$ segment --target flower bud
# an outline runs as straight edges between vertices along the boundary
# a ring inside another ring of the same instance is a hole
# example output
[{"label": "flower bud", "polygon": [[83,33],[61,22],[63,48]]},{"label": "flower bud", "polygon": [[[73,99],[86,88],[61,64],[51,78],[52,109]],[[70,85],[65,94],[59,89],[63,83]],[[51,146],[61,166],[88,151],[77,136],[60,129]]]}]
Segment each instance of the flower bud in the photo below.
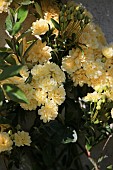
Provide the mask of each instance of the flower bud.
[{"label": "flower bud", "polygon": [[71,15],[68,15],[67,18],[68,21],[71,20]]},{"label": "flower bud", "polygon": [[74,11],[74,7],[73,5],[70,9],[70,12],[73,13]]},{"label": "flower bud", "polygon": [[84,23],[87,24],[90,22],[90,18],[87,16],[85,16],[85,18]]},{"label": "flower bud", "polygon": [[98,105],[96,108],[98,110],[102,109],[100,108],[102,107]]},{"label": "flower bud", "polygon": [[61,10],[59,16],[60,14],[60,17],[64,16],[64,14]]},{"label": "flower bud", "polygon": [[63,6],[61,11],[64,13],[66,10],[66,5]]},{"label": "flower bud", "polygon": [[81,13],[81,15],[84,11],[84,8],[81,6],[80,5],[79,10]]},{"label": "flower bud", "polygon": [[9,130],[8,133],[10,135],[12,135],[12,130]]},{"label": "flower bud", "polygon": [[60,22],[63,23],[64,21],[64,17],[62,17],[64,16],[60,17]]},{"label": "flower bud", "polygon": [[84,17],[84,15],[82,14],[78,14],[77,17],[78,20],[82,20]]},{"label": "flower bud", "polygon": [[81,20],[80,24],[81,30],[84,26],[84,22],[82,21]]},{"label": "flower bud", "polygon": [[105,63],[106,61],[106,57],[103,57],[101,60],[101,62]]}]

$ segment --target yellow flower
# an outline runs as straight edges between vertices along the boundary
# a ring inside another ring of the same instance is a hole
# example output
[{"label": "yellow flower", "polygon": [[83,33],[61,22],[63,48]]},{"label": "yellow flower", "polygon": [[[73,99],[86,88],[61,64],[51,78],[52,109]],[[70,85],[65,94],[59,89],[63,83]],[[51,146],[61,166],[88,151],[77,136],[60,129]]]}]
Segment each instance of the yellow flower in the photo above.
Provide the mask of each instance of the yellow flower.
[{"label": "yellow flower", "polygon": [[10,151],[12,148],[13,143],[8,134],[9,133],[4,132],[0,132],[0,152],[6,151]]},{"label": "yellow flower", "polygon": [[102,94],[98,93],[95,91],[92,93],[88,93],[87,96],[84,97],[84,101],[87,101],[96,102],[100,99],[102,98]]},{"label": "yellow flower", "polygon": [[50,52],[52,51],[51,47],[47,46],[46,47],[46,42],[41,43],[43,42],[40,40],[38,40],[34,46],[32,48],[28,54],[27,61],[28,61],[34,64],[34,63],[38,63],[42,64],[50,60],[51,58],[51,53]]},{"label": "yellow flower", "polygon": [[[44,1],[46,0],[41,0],[41,4],[44,15],[44,19],[47,21],[51,28],[54,28],[54,26],[52,22],[51,23],[51,18],[52,18],[56,21],[58,22],[59,20],[59,15],[60,9],[59,11],[58,4],[54,1],[56,0],[49,1],[51,0],[48,0]],[[57,36],[58,33],[58,30],[56,29],[55,28],[54,32]]]},{"label": "yellow flower", "polygon": [[19,146],[24,146],[25,145],[30,146],[31,140],[28,132],[20,131],[18,131],[18,132],[14,134],[14,141],[16,146],[21,147]]},{"label": "yellow flower", "polygon": [[63,58],[62,63],[62,69],[70,74],[71,74],[77,70],[78,65],[76,64],[75,63],[75,58],[70,56],[67,56]]},{"label": "yellow flower", "polygon": [[73,47],[73,49],[69,51],[69,56],[64,57],[62,61],[62,69],[70,74],[71,74],[77,70],[81,68],[82,64],[82,59],[83,61],[84,57],[82,53],[79,48],[75,49]]},{"label": "yellow flower", "polygon": [[12,1],[13,0],[0,0],[0,13],[5,12],[7,12],[9,4],[10,5]]},{"label": "yellow flower", "polygon": [[35,98],[34,99],[35,89],[32,89],[34,88],[30,85],[32,84],[28,84],[22,83],[17,85],[19,86],[19,88],[23,91],[29,102],[28,104],[24,103],[20,103],[20,106],[25,110],[35,110],[37,108],[37,104],[38,104]]},{"label": "yellow flower", "polygon": [[105,57],[108,58],[112,58],[113,56],[113,43],[109,44],[109,45],[102,48],[102,52]]},{"label": "yellow flower", "polygon": [[38,106],[44,105],[46,101],[47,95],[47,94],[43,89],[39,88],[38,91],[36,88],[35,95],[35,99],[37,100],[38,104]]},{"label": "yellow flower", "polygon": [[47,103],[46,101],[45,106],[42,106],[41,109],[38,110],[38,114],[41,115],[40,119],[43,120],[44,123],[51,121],[49,120],[53,120],[57,117],[58,113],[58,108],[56,104],[51,100],[47,100]]},{"label": "yellow flower", "polygon": [[46,62],[48,63],[46,63],[43,65],[35,65],[31,71],[32,75],[33,75],[33,79],[45,79],[43,78],[47,79],[42,81],[46,81],[48,78],[53,79],[59,84],[63,83],[64,81],[65,83],[65,75],[63,71],[61,70],[59,66],[54,63]]},{"label": "yellow flower", "polygon": [[40,78],[43,78],[49,75],[49,70],[43,65],[42,65],[38,64],[40,65],[35,65],[31,71],[32,75],[33,75],[33,79],[37,79],[36,80]]},{"label": "yellow flower", "polygon": [[39,82],[39,83],[38,87],[42,89],[46,92],[52,91],[57,85],[57,83],[54,79],[49,77],[49,76],[45,77],[44,79],[40,79]]},{"label": "yellow flower", "polygon": [[45,64],[45,66],[47,69],[48,70],[49,70],[50,77],[51,77],[59,84],[63,83],[64,81],[65,83],[65,75],[63,71],[61,70],[59,66],[54,63],[51,63],[49,62]]},{"label": "yellow flower", "polygon": [[58,22],[59,22],[59,18],[58,20],[59,16],[57,12],[56,14],[55,12],[52,8],[49,13],[49,11],[45,12],[44,19],[47,20],[47,21],[50,26],[50,28],[54,28],[54,29],[53,33],[57,35],[58,35],[58,31],[54,26],[51,20],[51,18]]},{"label": "yellow flower", "polygon": [[82,69],[77,70],[75,73],[74,72],[71,76],[75,86],[78,86],[76,85],[80,84],[78,85],[82,87],[85,83],[86,84],[90,85],[90,82],[88,78],[85,74],[85,71]]},{"label": "yellow flower", "polygon": [[42,19],[36,20],[38,21],[33,22],[32,27],[32,34],[36,36],[37,37],[38,36],[39,38],[39,35],[42,35],[46,33],[49,29],[47,21],[41,18]]},{"label": "yellow flower", "polygon": [[51,92],[48,93],[48,98],[53,100],[56,104],[60,105],[64,102],[66,93],[65,94],[65,90],[63,86],[62,85],[59,87],[54,88]]}]

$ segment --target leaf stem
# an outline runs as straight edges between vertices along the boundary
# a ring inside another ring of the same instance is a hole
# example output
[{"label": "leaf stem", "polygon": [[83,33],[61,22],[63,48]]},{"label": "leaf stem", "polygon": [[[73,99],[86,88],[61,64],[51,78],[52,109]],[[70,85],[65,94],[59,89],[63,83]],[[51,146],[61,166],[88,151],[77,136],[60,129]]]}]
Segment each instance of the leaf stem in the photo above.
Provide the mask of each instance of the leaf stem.
[{"label": "leaf stem", "polygon": [[16,40],[14,36],[13,35],[12,41],[13,45],[13,49],[14,53],[17,57],[18,60],[21,64],[21,61],[17,52],[16,47]]}]

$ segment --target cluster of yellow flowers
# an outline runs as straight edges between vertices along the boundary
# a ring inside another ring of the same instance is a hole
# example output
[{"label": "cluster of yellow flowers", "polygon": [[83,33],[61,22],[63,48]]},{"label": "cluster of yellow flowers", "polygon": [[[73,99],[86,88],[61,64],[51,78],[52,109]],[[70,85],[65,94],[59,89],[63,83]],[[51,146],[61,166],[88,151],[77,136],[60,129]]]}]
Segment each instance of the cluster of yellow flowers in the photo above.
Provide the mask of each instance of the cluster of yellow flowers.
[{"label": "cluster of yellow flowers", "polygon": [[[9,82],[15,84],[24,92],[26,96],[29,101],[29,104],[21,103],[20,105],[23,109],[28,110],[34,110],[39,106],[38,114],[40,115],[40,119],[45,123],[55,119],[57,117],[58,113],[58,106],[62,104],[64,102],[65,98],[65,90],[63,86],[63,84],[65,81],[65,75],[63,71],[61,70],[59,66],[54,63],[48,61],[51,59],[51,51],[52,51],[51,47],[47,46],[46,42],[42,42],[40,35],[41,35],[45,34],[48,30],[49,28],[48,24],[52,27],[53,27],[52,23],[50,19],[53,18],[58,20],[58,15],[59,11],[54,1],[50,2],[48,1],[46,7],[45,5],[45,1],[41,1],[43,13],[44,15],[44,19],[40,19],[33,22],[31,29],[32,29],[32,35],[34,35],[38,39],[27,55],[26,60],[27,65],[24,66],[20,72],[21,78],[15,77],[15,79],[11,78],[10,77]],[[30,83],[25,83],[25,82],[29,76],[30,71],[29,70],[29,65],[31,65],[32,69],[31,68],[32,79]],[[28,48],[29,44],[28,45],[25,38],[24,40],[24,51]],[[55,5],[53,9],[53,4]]]},{"label": "cluster of yellow flowers", "polygon": [[[36,106],[41,106],[41,109],[39,109],[38,114],[41,115],[40,119],[42,119],[45,123],[56,118],[58,114],[58,105],[61,105],[65,99],[65,90],[63,86],[63,82],[65,82],[65,75],[63,71],[61,70],[59,66],[54,63],[46,62],[48,63],[42,64],[44,65],[39,64],[34,66],[31,71],[32,76],[32,80],[31,83],[27,83],[26,85],[25,81],[27,73],[25,71],[25,67],[22,69],[24,69],[23,73],[22,70],[20,73],[23,78],[19,78],[18,84],[16,79],[14,80],[13,78],[13,83],[18,85],[24,92],[29,101],[29,104],[21,103],[20,106],[26,110],[34,110],[38,107]],[[9,80],[12,82],[12,79]],[[22,75],[21,73],[22,71]]]},{"label": "cluster of yellow flowers", "polygon": [[102,77],[105,72],[104,63],[102,60],[103,57],[102,52],[101,50],[104,45],[106,45],[106,42],[102,31],[93,23],[89,23],[84,30],[79,40],[81,44],[86,44],[81,46],[83,51],[82,52],[80,48],[70,50],[68,56],[64,57],[62,64],[62,67],[64,71],[68,72],[73,80],[75,86],[77,86],[79,84],[81,86],[86,83],[87,84],[93,87],[98,84],[98,78],[99,80],[101,76]]},{"label": "cluster of yellow flowers", "polygon": [[[113,43],[107,44],[105,37],[102,31],[97,25],[92,22],[86,26],[86,27],[81,35],[79,39],[79,41],[82,45],[82,50],[79,48],[73,49],[69,51],[69,55],[63,58],[62,65],[62,69],[68,73],[72,79],[74,83],[75,86],[79,85],[82,86],[85,84],[96,89],[97,85],[100,89],[103,85],[107,87],[108,87],[106,91],[106,95],[109,99],[113,100],[113,78],[112,74],[113,70]],[[91,95],[93,96],[95,100],[96,93],[95,93]],[[98,99],[98,94],[97,97]]]},{"label": "cluster of yellow flowers", "polygon": [[[75,86],[79,85],[82,86],[85,84],[95,89],[99,86],[99,89],[103,85],[107,87],[107,89],[104,94],[113,101],[113,78],[112,74],[113,70],[113,44],[107,44],[105,37],[100,27],[95,24],[91,22],[86,26],[79,38],[79,42],[82,49],[78,47],[78,48],[70,50],[68,55],[63,58],[62,64],[61,68],[54,63],[50,62],[52,49],[48,46],[46,42],[42,42],[41,35],[45,34],[49,29],[48,23],[52,29],[53,25],[50,18],[52,18],[58,22],[59,20],[59,15],[60,11],[54,1],[46,1],[42,0],[41,3],[43,14],[43,19],[38,19],[32,23],[32,33],[38,40],[31,49],[28,54],[26,58],[26,64],[20,72],[21,78],[9,79],[10,82],[15,84],[21,88],[24,92],[26,96],[29,100],[29,104],[21,103],[21,107],[26,110],[36,110],[37,106],[41,107],[37,113],[42,117],[40,117],[45,123],[56,118],[58,114],[58,105],[60,105],[64,102],[65,98],[65,90],[63,86],[63,82],[65,82],[65,76],[64,72],[67,72],[73,80]],[[29,70],[28,64],[31,64],[32,68],[31,71],[32,77],[32,81],[29,83],[25,83],[25,82],[29,76],[30,71]],[[25,40],[24,47],[24,51],[29,47]],[[96,92],[91,96],[95,98],[94,99],[99,97]],[[86,10],[84,11],[90,16],[92,15]],[[72,33],[76,33],[76,27],[74,32],[74,29]],[[73,5],[77,5],[74,3],[73,1]],[[57,37],[57,29],[56,32]]]},{"label": "cluster of yellow flowers", "polygon": [[[59,20],[59,12],[60,12],[58,7],[55,1],[54,0],[52,1],[47,0],[46,2],[43,0],[41,2],[41,3],[43,14],[43,20],[42,18],[38,20],[37,20],[34,22],[33,23],[31,29],[32,27],[32,34],[39,38],[39,36],[45,34],[49,29],[49,25],[50,27],[50,28],[54,28],[54,26],[52,22],[51,23],[51,18],[52,18],[56,21],[58,22]],[[54,32],[57,36],[58,31],[55,28]]]},{"label": "cluster of yellow flowers", "polygon": [[51,0],[46,0],[46,3],[45,0],[41,0],[41,4],[43,13],[44,14],[44,18],[48,23],[50,26],[51,27],[53,27],[53,25],[51,21],[51,17],[52,18],[57,21],[59,21],[59,15],[60,9],[59,11],[58,4],[54,1],[56,0],[49,1]]},{"label": "cluster of yellow flowers", "polygon": [[7,132],[0,132],[0,153],[6,151],[10,151],[12,149],[13,145],[14,142],[16,147],[17,145],[18,147],[23,146],[25,145],[30,146],[31,140],[31,139],[28,132],[21,131],[21,133],[19,130],[18,132],[10,136]]},{"label": "cluster of yellow flowers", "polygon": [[12,0],[0,0],[0,13],[5,12],[7,12],[8,6],[11,4]]},{"label": "cluster of yellow flowers", "polygon": [[[40,115],[40,119],[45,123],[55,119],[57,117],[58,113],[58,106],[62,104],[65,99],[65,90],[63,86],[63,84],[65,81],[65,75],[64,73],[59,66],[54,63],[48,61],[51,59],[51,54],[52,48],[48,46],[46,42],[42,42],[42,40],[40,36],[44,34],[48,31],[49,27],[48,24],[52,27],[53,27],[52,23],[50,19],[53,18],[58,20],[58,15],[59,11],[55,2],[56,1],[52,2],[47,1],[47,5],[45,7],[45,1],[41,0],[41,4],[44,16],[44,19],[40,19],[35,22],[32,23],[32,35],[36,36],[36,38],[38,38],[36,42],[30,50],[27,55],[25,61],[26,64],[23,67],[20,72],[21,77],[16,77],[10,78],[2,82],[2,84],[7,83],[9,83],[17,85],[25,94],[30,104],[20,103],[21,107],[26,110],[34,110],[39,106],[38,114]],[[25,37],[23,40],[23,47],[24,53],[29,46],[29,44],[27,41]],[[21,139],[20,141],[19,138],[20,132],[19,134],[15,134],[15,143],[16,141],[17,146],[22,145]],[[32,78],[31,82],[27,83],[25,82],[31,73]],[[17,144],[18,142],[21,144]],[[54,4],[55,6],[52,5]],[[17,63],[18,65],[18,60]]]}]

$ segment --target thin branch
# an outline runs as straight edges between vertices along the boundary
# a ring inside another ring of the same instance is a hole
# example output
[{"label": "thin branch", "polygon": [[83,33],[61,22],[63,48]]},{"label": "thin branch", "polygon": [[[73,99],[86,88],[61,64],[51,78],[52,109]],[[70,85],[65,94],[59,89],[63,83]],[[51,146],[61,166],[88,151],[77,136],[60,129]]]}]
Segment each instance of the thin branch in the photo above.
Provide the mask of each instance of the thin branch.
[{"label": "thin branch", "polygon": [[82,146],[78,141],[77,144],[83,152],[87,157],[92,164],[94,166],[95,170],[100,170],[96,161],[91,157],[90,152],[83,147]]}]

